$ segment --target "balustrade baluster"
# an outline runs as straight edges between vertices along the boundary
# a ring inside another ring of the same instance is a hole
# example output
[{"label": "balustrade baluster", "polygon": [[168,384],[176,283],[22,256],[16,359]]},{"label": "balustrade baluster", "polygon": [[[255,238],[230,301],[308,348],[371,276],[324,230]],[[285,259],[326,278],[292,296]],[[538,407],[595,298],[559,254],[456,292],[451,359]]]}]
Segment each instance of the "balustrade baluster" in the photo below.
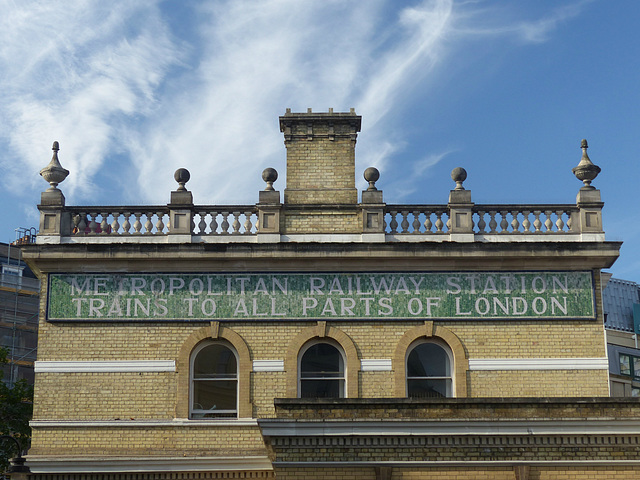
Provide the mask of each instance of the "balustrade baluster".
[{"label": "balustrade baluster", "polygon": [[210,234],[214,235],[218,234],[218,228],[219,226],[216,219],[217,219],[218,212],[211,212],[210,233]]},{"label": "balustrade baluster", "polygon": [[228,230],[229,228],[229,223],[227,219],[228,216],[230,212],[222,212],[222,215],[223,219],[221,225],[221,234],[229,234]]},{"label": "balustrade baluster", "polygon": [[557,211],[556,212],[557,219],[556,221],[557,233],[562,233],[564,229],[564,223],[562,219],[562,216],[564,212],[561,210]]},{"label": "balustrade baluster", "polygon": [[109,225],[107,221],[108,213],[99,213],[102,218],[100,224],[100,234],[104,235],[108,234]]},{"label": "balustrade baluster", "polygon": [[484,219],[485,212],[479,209],[478,214],[478,218],[477,225],[479,234],[480,233],[485,233],[486,223]]},{"label": "balustrade baluster", "polygon": [[508,228],[509,224],[506,218],[508,212],[506,211],[500,211],[501,218],[500,225],[501,230],[500,233],[508,233]]},{"label": "balustrade baluster", "polygon": [[129,212],[123,212],[124,220],[124,222],[122,226],[123,230],[122,234],[125,235],[129,235],[130,233],[131,225],[129,220],[131,213]]},{"label": "balustrade baluster", "polygon": [[232,234],[237,235],[240,233],[240,227],[241,225],[239,221],[240,212],[235,210],[232,214],[234,219],[232,224],[233,230]]},{"label": "balustrade baluster", "polygon": [[553,221],[552,223],[551,217],[552,211],[549,210],[544,212],[546,217],[544,224],[546,228],[546,232],[544,233],[552,233]]},{"label": "balustrade baluster", "polygon": [[146,221],[144,225],[145,229],[144,235],[145,234],[152,234],[153,224],[152,222],[153,212],[150,212],[146,214]]},{"label": "balustrade baluster", "polygon": [[414,219],[412,224],[413,230],[413,234],[419,234],[420,230],[421,224],[419,220],[420,212],[416,209],[413,213]]},{"label": "balustrade baluster", "polygon": [[200,235],[205,235],[206,233],[206,219],[207,213],[203,211],[202,210],[199,214],[200,220],[198,224],[199,234]]},{"label": "balustrade baluster", "polygon": [[164,225],[163,221],[164,213],[162,212],[158,212],[157,215],[158,221],[157,219],[156,226],[156,234],[163,234],[164,232]]},{"label": "balustrade baluster", "polygon": [[80,213],[73,218],[75,227],[74,231],[76,235],[84,234],[85,233],[86,225],[85,220],[84,222],[85,214],[84,213]]},{"label": "balustrade baluster", "polygon": [[541,217],[540,216],[542,212],[540,210],[536,210],[532,213],[534,213],[535,217],[534,223],[533,224],[535,229],[535,233],[537,233],[541,232],[542,223],[539,217]]},{"label": "balustrade baluster", "polygon": [[402,218],[401,225],[401,233],[408,233],[409,225],[408,219],[409,211],[405,210],[401,211]]},{"label": "balustrade baluster", "polygon": [[398,212],[395,210],[391,210],[390,214],[391,216],[391,220],[389,225],[391,230],[392,235],[393,234],[397,233],[398,223],[396,219],[396,216]]},{"label": "balustrade baluster", "polygon": [[121,213],[116,211],[112,213],[113,217],[113,220],[111,224],[111,232],[109,232],[113,235],[119,235],[119,231],[120,227],[118,220],[120,214]]},{"label": "balustrade baluster", "polygon": [[98,214],[96,213],[90,213],[89,216],[90,216],[90,220],[89,227],[90,231],[89,234],[96,234],[97,229],[98,225],[95,220],[96,220]]},{"label": "balustrade baluster", "polygon": [[252,221],[251,216],[252,218],[252,213],[250,210],[244,212],[245,217],[244,228],[244,234],[248,234],[247,235],[252,233]]},{"label": "balustrade baluster", "polygon": [[495,218],[497,211],[491,210],[490,212],[489,210],[490,220],[489,224],[490,232],[488,233],[497,233],[496,228],[497,230],[497,222]]},{"label": "balustrade baluster", "polygon": [[511,212],[512,218],[511,227],[512,225],[512,232],[514,233],[518,233],[519,231],[520,224],[517,218],[519,212],[515,210]]},{"label": "balustrade baluster", "polygon": [[134,235],[141,235],[142,224],[140,218],[141,220],[142,213],[140,212],[135,212],[133,213],[136,219],[133,225],[134,231]]},{"label": "balustrade baluster", "polygon": [[431,216],[432,212],[427,210],[425,213],[425,222],[424,220],[425,233],[429,234],[433,233],[432,231],[433,223],[431,220]]},{"label": "balustrade baluster", "polygon": [[437,219],[435,223],[436,229],[436,233],[441,233],[443,232],[444,222],[443,222],[441,217],[444,212],[442,211],[435,211]]},{"label": "balustrade baluster", "polygon": [[529,216],[531,212],[527,210],[523,210],[523,220],[522,224],[523,228],[523,233],[528,234],[526,233],[530,233],[531,221],[530,223]]}]

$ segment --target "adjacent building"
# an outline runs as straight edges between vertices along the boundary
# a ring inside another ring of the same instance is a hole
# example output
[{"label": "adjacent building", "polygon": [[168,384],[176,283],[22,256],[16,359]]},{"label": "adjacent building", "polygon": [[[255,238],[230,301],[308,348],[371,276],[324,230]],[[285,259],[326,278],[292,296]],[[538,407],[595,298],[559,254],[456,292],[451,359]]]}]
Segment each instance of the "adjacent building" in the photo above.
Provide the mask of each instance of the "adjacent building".
[{"label": "adjacent building", "polygon": [[640,397],[640,350],[638,346],[638,333],[640,333],[640,285],[634,282],[610,277],[603,292],[603,302],[609,363],[611,396],[620,397]]},{"label": "adjacent building", "polygon": [[39,281],[23,261],[19,245],[13,244],[0,243],[0,347],[7,352],[7,362],[2,368],[2,381],[11,384],[24,378],[28,383],[33,384],[34,378],[34,363],[36,358],[38,318],[39,312]]},{"label": "adjacent building", "polygon": [[189,171],[178,169],[168,205],[69,207],[57,185],[67,176],[56,155],[41,173],[52,186],[42,194],[40,229],[36,244],[25,247],[24,257],[43,282],[32,441],[27,462],[35,479],[209,479],[218,478],[395,479],[630,479],[640,474],[640,412],[638,398],[610,398],[600,270],[610,267],[619,255],[620,243],[605,240],[600,192],[590,184],[600,170],[589,159],[585,140],[575,174],[583,183],[573,204],[474,204],[464,168],[453,169],[451,194],[442,203],[388,204],[380,187],[385,184],[376,168],[365,169],[366,190],[356,190],[355,147],[362,120],[355,112],[287,112],[279,119],[287,156],[284,192],[277,191],[278,172],[268,167],[261,175],[266,184],[255,203],[243,205],[197,205],[188,189]]}]

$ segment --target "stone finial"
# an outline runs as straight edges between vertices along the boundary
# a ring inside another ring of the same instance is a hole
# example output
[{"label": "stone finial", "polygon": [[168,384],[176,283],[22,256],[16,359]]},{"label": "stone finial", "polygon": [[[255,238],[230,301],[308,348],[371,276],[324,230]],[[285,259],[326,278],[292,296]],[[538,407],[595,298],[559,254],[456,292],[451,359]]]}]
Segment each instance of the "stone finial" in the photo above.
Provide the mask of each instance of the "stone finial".
[{"label": "stone finial", "polygon": [[51,185],[46,191],[54,191],[59,190],[57,187],[59,183],[65,180],[69,173],[69,171],[63,168],[59,162],[58,157],[59,145],[58,141],[54,141],[52,146],[53,154],[52,158],[49,164],[38,173]]},{"label": "stone finial", "polygon": [[451,175],[452,181],[456,182],[456,186],[454,190],[465,190],[463,186],[463,182],[467,179],[467,173],[465,169],[461,167],[457,167],[452,170]]},{"label": "stone finial", "polygon": [[185,185],[190,179],[190,172],[184,168],[180,168],[175,171],[174,177],[175,181],[179,184],[177,191],[187,191]]},{"label": "stone finial", "polygon": [[277,180],[278,176],[278,172],[273,168],[269,167],[264,169],[262,173],[262,178],[267,184],[265,191],[274,191],[273,183]]},{"label": "stone finial", "polygon": [[582,156],[578,165],[571,170],[579,180],[583,181],[584,185],[580,190],[593,190],[596,188],[591,185],[591,181],[595,179],[600,172],[601,168],[592,163],[587,153],[588,145],[587,140],[583,139],[581,142]]},{"label": "stone finial", "polygon": [[379,180],[380,174],[378,170],[374,167],[370,167],[365,170],[363,175],[365,179],[369,184],[367,191],[378,191],[374,183]]}]

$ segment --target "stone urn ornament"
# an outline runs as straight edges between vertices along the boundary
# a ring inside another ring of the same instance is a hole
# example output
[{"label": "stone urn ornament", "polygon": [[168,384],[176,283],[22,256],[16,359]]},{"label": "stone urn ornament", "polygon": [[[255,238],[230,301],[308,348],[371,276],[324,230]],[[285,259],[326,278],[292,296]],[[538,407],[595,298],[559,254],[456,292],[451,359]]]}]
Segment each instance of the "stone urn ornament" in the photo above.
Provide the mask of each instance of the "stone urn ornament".
[{"label": "stone urn ornament", "polygon": [[58,141],[54,141],[52,146],[53,154],[51,161],[45,168],[41,169],[39,173],[51,186],[46,191],[59,191],[58,184],[65,180],[69,173],[70,172],[62,167],[58,159],[59,144]]},{"label": "stone urn ornament", "polygon": [[601,171],[600,167],[592,163],[587,153],[588,145],[587,140],[583,139],[581,142],[582,156],[578,165],[571,170],[579,180],[583,181],[584,185],[580,190],[593,190],[596,188],[590,185],[591,183]]}]

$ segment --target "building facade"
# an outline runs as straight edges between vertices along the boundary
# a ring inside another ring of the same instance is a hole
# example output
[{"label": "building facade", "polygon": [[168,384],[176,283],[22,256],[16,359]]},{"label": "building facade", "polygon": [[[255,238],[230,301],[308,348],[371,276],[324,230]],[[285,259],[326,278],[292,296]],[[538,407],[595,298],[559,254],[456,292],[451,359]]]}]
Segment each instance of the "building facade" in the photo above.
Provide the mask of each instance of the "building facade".
[{"label": "building facade", "polygon": [[614,278],[610,278],[607,282],[603,294],[603,304],[605,316],[605,325],[609,363],[611,396],[620,397],[640,397],[640,350],[638,346],[638,333],[640,333],[640,286],[634,282]]},{"label": "building facade", "polygon": [[7,352],[7,362],[2,368],[2,380],[12,386],[16,381],[23,379],[32,385],[34,381],[34,363],[36,359],[38,321],[39,317],[39,281],[23,261],[19,245],[0,243],[0,347]]},{"label": "building facade", "polygon": [[363,173],[369,187],[358,195],[355,179],[355,146],[362,119],[355,112],[287,113],[279,118],[288,157],[284,195],[274,188],[279,174],[270,167],[262,172],[266,187],[252,205],[202,206],[194,204],[184,168],[174,173],[178,186],[167,205],[68,207],[57,185],[66,175],[56,155],[42,173],[52,186],[42,195],[40,233],[23,254],[43,283],[32,442],[27,461],[34,479],[123,479],[288,478],[327,479],[628,479],[640,473],[640,412],[637,399],[609,399],[608,365],[603,323],[601,270],[614,264],[621,244],[604,240],[600,194],[590,183],[600,169],[588,159],[586,141],[575,175],[584,182],[573,205],[485,205],[473,203],[463,168],[452,171],[453,186],[446,204],[388,205],[378,187],[379,171],[370,167]]}]

